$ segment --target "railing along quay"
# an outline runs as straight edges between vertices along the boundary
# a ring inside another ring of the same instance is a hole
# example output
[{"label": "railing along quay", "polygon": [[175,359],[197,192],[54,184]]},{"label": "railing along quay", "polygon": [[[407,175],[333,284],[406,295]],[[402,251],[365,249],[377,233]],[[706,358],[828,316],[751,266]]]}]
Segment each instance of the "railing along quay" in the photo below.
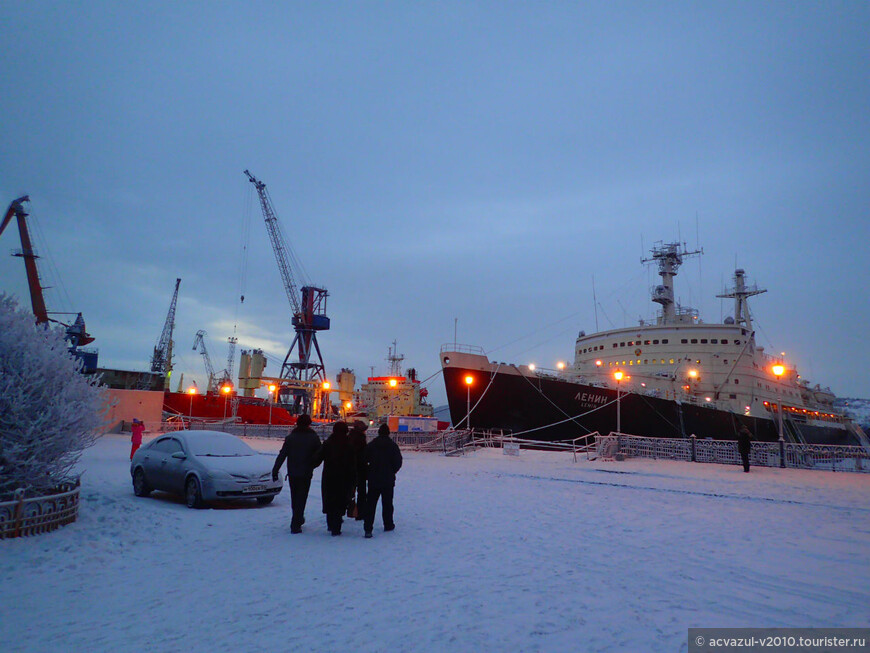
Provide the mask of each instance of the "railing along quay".
[{"label": "railing along quay", "polygon": [[24,498],[24,489],[16,490],[14,500],[0,503],[0,539],[28,536],[49,532],[76,521],[78,513],[80,486],[80,482],[77,478],[76,481],[62,484],[54,494],[30,498]]},{"label": "railing along quay", "polygon": [[[738,465],[742,464],[736,441],[726,440],[700,439],[695,436],[683,439],[652,438],[632,435],[613,433],[596,438],[596,452],[598,457],[606,459],[620,456]],[[765,467],[781,467],[845,472],[870,473],[870,453],[860,446],[767,442],[751,442],[750,465]]]}]

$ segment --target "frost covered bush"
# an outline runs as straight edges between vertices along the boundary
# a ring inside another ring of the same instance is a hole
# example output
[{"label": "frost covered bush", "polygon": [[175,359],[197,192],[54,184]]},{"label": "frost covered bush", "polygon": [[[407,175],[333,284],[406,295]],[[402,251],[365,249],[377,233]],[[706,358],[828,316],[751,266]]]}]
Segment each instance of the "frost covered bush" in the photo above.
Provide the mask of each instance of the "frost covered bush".
[{"label": "frost covered bush", "polygon": [[35,324],[33,315],[18,308],[17,301],[0,292],[0,501],[10,499],[17,488],[23,488],[28,496],[43,494],[69,479],[72,469],[79,459],[83,450],[95,442],[103,425],[104,393],[96,377],[82,375],[77,371],[78,363],[69,353],[62,328]]}]

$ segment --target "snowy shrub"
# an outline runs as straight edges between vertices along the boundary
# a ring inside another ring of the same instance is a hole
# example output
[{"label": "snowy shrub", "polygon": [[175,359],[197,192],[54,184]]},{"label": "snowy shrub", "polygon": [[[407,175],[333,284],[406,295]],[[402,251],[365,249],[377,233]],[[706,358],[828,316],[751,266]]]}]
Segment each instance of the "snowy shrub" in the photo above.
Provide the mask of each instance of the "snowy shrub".
[{"label": "snowy shrub", "polygon": [[78,373],[79,364],[69,353],[62,328],[35,324],[33,315],[18,308],[17,301],[0,292],[0,501],[9,500],[16,489],[23,488],[28,496],[44,494],[68,479],[84,448],[93,444],[99,436],[104,414],[104,393],[98,378]]}]

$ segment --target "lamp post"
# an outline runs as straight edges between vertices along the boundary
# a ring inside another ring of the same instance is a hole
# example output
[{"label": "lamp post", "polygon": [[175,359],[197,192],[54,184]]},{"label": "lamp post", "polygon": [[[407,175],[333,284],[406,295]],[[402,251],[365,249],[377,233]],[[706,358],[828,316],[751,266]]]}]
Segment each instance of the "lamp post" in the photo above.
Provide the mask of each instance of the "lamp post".
[{"label": "lamp post", "polygon": [[268,422],[271,427],[272,413],[272,408],[274,401],[274,394],[278,386],[272,384],[268,386],[270,394],[269,413],[269,420]]},{"label": "lamp post", "polygon": [[196,392],[196,388],[192,386],[188,389],[188,393],[190,398],[189,417],[189,423],[192,423],[192,409],[193,397]]},{"label": "lamp post", "polygon": [[320,411],[323,418],[328,418],[329,416],[328,410],[329,402],[329,396],[330,384],[327,380],[322,383],[323,394],[322,392],[321,409]]},{"label": "lamp post", "polygon": [[466,384],[467,388],[467,406],[466,425],[469,430],[471,429],[470,420],[470,388],[474,381],[474,379],[471,375],[467,375],[464,380]]},{"label": "lamp post", "polygon": [[621,395],[620,384],[622,379],[624,375],[621,370],[616,370],[614,373],[614,379],[616,380],[617,386],[617,433],[621,433]]},{"label": "lamp post", "polygon": [[225,402],[223,419],[226,420],[228,396],[231,391],[231,386],[227,385],[221,386],[221,390],[225,397]]},{"label": "lamp post", "polygon": [[785,371],[784,365],[779,364],[772,366],[772,371],[776,378],[777,383],[778,415],[778,432],[780,448],[780,467],[784,469],[785,465],[784,434],[783,429],[783,412],[781,386],[781,378]]},{"label": "lamp post", "polygon": [[[388,413],[387,417],[389,418],[393,411],[393,400],[394,396],[391,392],[389,396],[390,397],[389,402]],[[394,378],[389,378],[388,384],[391,389],[397,389],[397,380]]]}]

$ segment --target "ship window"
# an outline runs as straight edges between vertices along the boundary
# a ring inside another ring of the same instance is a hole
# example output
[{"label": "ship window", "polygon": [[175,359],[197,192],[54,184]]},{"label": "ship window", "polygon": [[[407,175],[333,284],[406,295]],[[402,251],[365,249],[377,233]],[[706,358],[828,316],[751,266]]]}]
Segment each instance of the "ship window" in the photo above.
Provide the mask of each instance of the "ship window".
[{"label": "ship window", "polygon": [[665,359],[660,359],[660,364],[665,364]]},{"label": "ship window", "polygon": [[644,363],[645,365],[649,363],[649,360],[648,359],[644,359]]},{"label": "ship window", "polygon": [[634,363],[633,360],[629,360],[631,361],[628,361],[629,366],[633,366]]},{"label": "ship window", "polygon": [[637,359],[637,361],[636,361],[639,366],[641,363],[641,359]]},{"label": "ship window", "polygon": [[711,339],[711,344],[718,344],[718,339]]},{"label": "ship window", "polygon": [[653,344],[657,344],[655,345],[659,344],[659,340],[653,340]]},{"label": "ship window", "polygon": [[615,348],[617,348],[618,344],[617,343],[613,343],[612,347]]},{"label": "ship window", "polygon": [[702,362],[698,359],[697,361],[696,359],[696,364],[700,365],[701,363]]},{"label": "ship window", "polygon": [[620,346],[623,347],[625,346],[625,342],[620,342]]},{"label": "ship window", "polygon": [[728,396],[732,399],[736,399],[737,398],[736,394],[731,394]]},{"label": "ship window", "polygon": [[739,384],[739,379],[735,378],[734,381],[735,384]]},{"label": "ship window", "polygon": [[681,344],[688,344],[688,340],[686,339],[681,339]]},{"label": "ship window", "polygon": [[669,340],[668,339],[664,339],[660,342],[662,342],[662,344],[668,344]]},{"label": "ship window", "polygon": [[708,340],[706,339],[701,339],[700,342],[702,344],[707,344],[708,342]]},{"label": "ship window", "polygon": [[726,366],[728,364],[728,360],[726,359],[724,359],[723,362]]},{"label": "ship window", "polygon": [[669,361],[670,364],[674,364],[674,359],[673,358],[669,359]]},{"label": "ship window", "polygon": [[624,364],[625,366],[626,362],[624,359],[622,362],[623,366]]},{"label": "ship window", "polygon": [[726,339],[722,339],[721,344],[726,345],[728,344],[728,340]]},{"label": "ship window", "polygon": [[698,340],[696,339],[691,339],[691,344],[697,344],[698,342]]},{"label": "ship window", "polygon": [[646,345],[650,345],[651,343],[651,341],[649,340],[647,340],[643,343]]},{"label": "ship window", "polygon": [[740,345],[740,341],[739,340],[735,340],[734,343],[736,345]]}]

